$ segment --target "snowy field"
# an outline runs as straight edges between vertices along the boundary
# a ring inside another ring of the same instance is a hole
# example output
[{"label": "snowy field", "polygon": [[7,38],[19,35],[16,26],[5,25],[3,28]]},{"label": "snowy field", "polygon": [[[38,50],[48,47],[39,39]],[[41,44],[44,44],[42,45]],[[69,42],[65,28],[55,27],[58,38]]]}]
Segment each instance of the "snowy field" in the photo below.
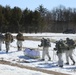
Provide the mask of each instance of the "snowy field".
[{"label": "snowy field", "polygon": [[[40,54],[40,57],[39,59],[34,59],[30,58],[26,56],[24,56],[24,52],[22,52],[26,49],[22,48],[24,49],[21,51],[17,51],[17,47],[16,43],[17,41],[15,38],[13,43],[11,43],[9,52],[7,53],[5,52],[6,48],[5,50],[5,44],[2,44],[2,50],[0,52],[0,62],[1,60],[10,61],[12,63],[16,64],[16,63],[20,65],[29,66],[38,68],[47,70],[52,71],[58,72],[71,75],[76,75],[76,65],[71,65],[72,63],[71,59],[70,61],[70,65],[65,65],[65,63],[63,68],[61,68],[57,66],[56,67],[58,59],[56,53],[53,49],[55,47],[55,43],[53,42],[49,42],[51,43],[51,47],[49,49],[49,53],[51,57],[51,61],[48,61],[48,59],[46,55],[45,57],[45,61],[40,61],[38,60],[41,59],[42,55],[42,48],[39,48],[38,46],[40,43],[40,41],[26,40],[23,42],[23,47],[32,48],[35,48],[35,50],[39,50]],[[45,73],[38,71],[30,70],[22,68],[12,66],[0,64],[0,75],[54,75],[52,74]],[[57,33],[59,34],[55,33],[44,33],[40,34],[42,33],[34,34],[35,33],[31,34],[24,34],[24,36],[33,36],[33,38],[43,38],[41,37],[49,38],[55,41],[60,39],[64,39],[64,40],[68,37],[73,39],[76,40],[76,34],[65,34],[59,33],[61,34]],[[75,60],[76,60],[76,50],[75,48],[73,55]],[[64,63],[66,62],[65,59],[65,53],[63,53],[63,57]],[[26,61],[24,60],[29,61],[29,63],[23,62],[21,61]],[[12,34],[15,35],[17,34]]]}]

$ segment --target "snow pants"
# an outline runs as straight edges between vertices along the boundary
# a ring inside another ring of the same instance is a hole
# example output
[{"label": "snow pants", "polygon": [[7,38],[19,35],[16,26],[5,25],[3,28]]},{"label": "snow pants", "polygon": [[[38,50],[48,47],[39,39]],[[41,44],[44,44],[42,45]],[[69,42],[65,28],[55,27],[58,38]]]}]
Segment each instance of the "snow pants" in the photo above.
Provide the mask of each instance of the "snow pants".
[{"label": "snow pants", "polygon": [[22,50],[22,41],[17,41],[17,45],[18,51]]},{"label": "snow pants", "polygon": [[73,62],[74,63],[75,63],[74,59],[72,55],[73,53],[73,49],[71,50],[66,50],[65,54],[66,56],[66,62],[69,63],[69,56],[70,58]]},{"label": "snow pants", "polygon": [[62,54],[63,53],[59,53],[57,54],[58,58],[58,66],[63,66]]},{"label": "snow pants", "polygon": [[6,52],[7,54],[9,49],[10,43],[10,42],[5,42],[6,48]]},{"label": "snow pants", "polygon": [[2,48],[2,42],[0,42],[0,51]]},{"label": "snow pants", "polygon": [[43,47],[42,59],[45,59],[45,55],[47,55],[50,61],[51,58],[49,54],[49,50],[48,52],[49,48],[50,47]]},{"label": "snow pants", "polygon": [[2,48],[2,44],[3,42],[0,38],[0,51]]}]

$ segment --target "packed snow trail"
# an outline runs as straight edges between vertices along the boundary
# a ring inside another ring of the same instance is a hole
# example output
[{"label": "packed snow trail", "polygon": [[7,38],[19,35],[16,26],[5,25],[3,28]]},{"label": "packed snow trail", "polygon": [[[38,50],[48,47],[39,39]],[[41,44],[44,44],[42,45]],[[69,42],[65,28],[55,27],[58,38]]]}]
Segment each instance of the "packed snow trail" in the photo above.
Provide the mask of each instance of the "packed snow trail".
[{"label": "packed snow trail", "polygon": [[60,72],[51,71],[39,68],[26,66],[21,65],[16,63],[17,64],[13,63],[12,63],[8,61],[1,60],[0,63],[1,64],[7,65],[16,66],[21,68],[25,68],[30,70],[39,71],[45,73],[57,75],[68,75],[70,74],[58,73]]}]

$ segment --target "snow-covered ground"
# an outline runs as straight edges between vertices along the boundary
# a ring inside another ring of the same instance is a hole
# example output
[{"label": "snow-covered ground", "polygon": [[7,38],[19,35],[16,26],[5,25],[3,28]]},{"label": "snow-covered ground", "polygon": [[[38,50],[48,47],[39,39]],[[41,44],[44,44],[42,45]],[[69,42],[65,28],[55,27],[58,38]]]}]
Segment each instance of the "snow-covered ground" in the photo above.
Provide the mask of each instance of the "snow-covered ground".
[{"label": "snow-covered ground", "polygon": [[[63,68],[61,68],[57,66],[56,66],[58,58],[57,57],[56,53],[53,49],[55,45],[55,43],[51,42],[51,47],[49,49],[49,53],[51,57],[51,61],[48,61],[48,59],[46,55],[45,57],[45,61],[39,61],[39,59],[33,59],[26,56],[25,57],[23,51],[26,49],[24,49],[21,51],[17,51],[17,48],[16,41],[15,39],[13,43],[11,43],[9,52],[7,53],[6,54],[5,44],[2,44],[2,50],[0,52],[0,60],[4,60],[9,61],[12,63],[17,63],[21,65],[34,67],[48,70],[52,71],[59,72],[67,74],[75,75],[76,73],[76,65],[71,65],[72,63],[71,59],[70,61],[70,65],[65,65],[65,63]],[[42,73],[42,72],[30,70],[24,69],[17,67],[6,65],[0,64],[0,75],[26,75],[24,74],[29,75],[51,75],[53,74]],[[37,36],[41,36],[36,38],[45,37],[46,39],[46,37],[50,38],[50,40],[52,39],[56,41],[57,40],[62,39],[66,39],[64,38],[69,37],[75,40],[76,40],[76,34],[65,34],[59,33],[61,34],[53,33],[44,33],[40,34],[42,33],[34,34],[35,33],[31,34],[23,34],[26,36],[35,36],[33,37]],[[26,40],[23,42],[23,47],[34,48],[36,48],[36,50],[39,50],[40,54],[40,59],[42,56],[42,52],[41,48],[38,47],[38,44],[40,44],[40,41]],[[76,58],[76,49],[75,49],[73,54],[74,58],[75,60]],[[24,60],[25,60],[26,60],[30,62],[31,63],[20,62]],[[65,62],[65,54],[64,52],[63,56],[64,64]],[[15,35],[17,34],[12,34]]]},{"label": "snow-covered ground", "polygon": [[[2,65],[0,64],[0,75],[50,75],[50,74],[42,73],[42,72],[32,71],[32,70],[22,69],[17,67],[13,67],[8,65]],[[51,75],[52,75],[52,74]]]}]

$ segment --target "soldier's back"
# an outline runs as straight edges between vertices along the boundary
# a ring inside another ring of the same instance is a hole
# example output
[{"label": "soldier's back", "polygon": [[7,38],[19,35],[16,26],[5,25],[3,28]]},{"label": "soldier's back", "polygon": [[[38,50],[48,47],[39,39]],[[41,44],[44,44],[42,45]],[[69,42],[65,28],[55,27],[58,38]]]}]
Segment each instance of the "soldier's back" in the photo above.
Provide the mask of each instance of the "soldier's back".
[{"label": "soldier's back", "polygon": [[22,33],[18,33],[16,37],[17,40],[24,41],[24,37]]},{"label": "soldier's back", "polygon": [[9,33],[5,33],[5,41],[9,42],[10,41],[11,43],[11,39],[14,37]]}]

